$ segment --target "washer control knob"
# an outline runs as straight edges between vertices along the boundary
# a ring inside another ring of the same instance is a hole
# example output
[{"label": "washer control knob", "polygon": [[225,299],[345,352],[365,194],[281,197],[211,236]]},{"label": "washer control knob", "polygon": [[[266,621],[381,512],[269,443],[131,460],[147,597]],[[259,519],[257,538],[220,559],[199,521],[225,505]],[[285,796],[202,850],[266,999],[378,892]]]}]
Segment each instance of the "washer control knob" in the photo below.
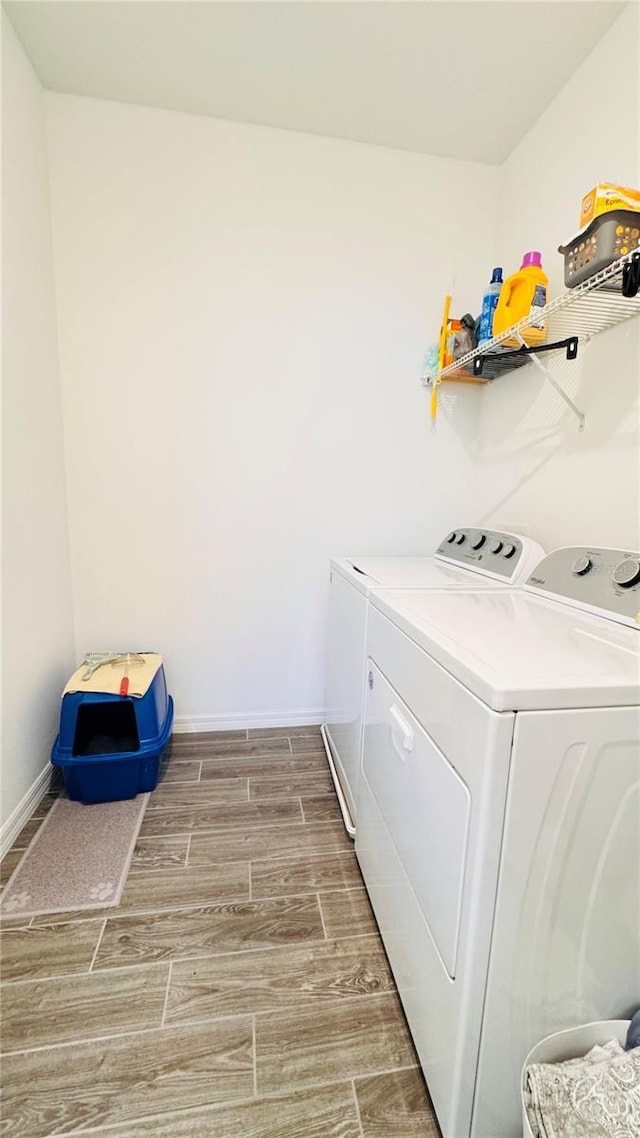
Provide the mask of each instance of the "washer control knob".
[{"label": "washer control knob", "polygon": [[466,539],[466,535],[463,533],[461,533],[456,536],[456,543],[459,545],[465,544],[464,543]]},{"label": "washer control knob", "polygon": [[623,588],[628,588],[636,584],[640,579],[640,560],[636,558],[629,558],[620,562],[615,568],[613,574],[613,579],[614,583]]},{"label": "washer control knob", "polygon": [[504,545],[503,554],[504,558],[508,559],[514,556],[516,551],[516,547],[513,543],[508,543]]},{"label": "washer control knob", "polygon": [[586,575],[591,569],[593,564],[591,558],[586,555],[580,555],[574,562],[571,568],[574,574],[580,576]]},{"label": "washer control knob", "polygon": [[453,543],[456,540],[458,535],[455,531],[452,531],[448,536],[446,540],[448,544],[449,543]]},{"label": "washer control knob", "polygon": [[479,534],[472,543],[472,547],[474,550],[478,550],[482,548],[486,541],[486,535],[482,534]]},{"label": "washer control knob", "polygon": [[490,553],[497,555],[502,551],[503,547],[503,542],[499,539],[494,539],[490,544],[489,549]]}]

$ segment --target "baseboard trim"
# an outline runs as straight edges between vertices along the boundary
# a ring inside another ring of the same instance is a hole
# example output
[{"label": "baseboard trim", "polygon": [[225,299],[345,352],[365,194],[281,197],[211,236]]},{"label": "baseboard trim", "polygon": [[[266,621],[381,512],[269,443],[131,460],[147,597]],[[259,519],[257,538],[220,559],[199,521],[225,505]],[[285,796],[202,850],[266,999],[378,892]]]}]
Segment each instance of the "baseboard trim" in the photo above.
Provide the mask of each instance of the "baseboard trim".
[{"label": "baseboard trim", "polygon": [[39,774],[32,785],[2,826],[0,830],[0,858],[4,857],[13,844],[23,827],[28,821],[36,808],[49,789],[54,769],[49,762],[46,766]]},{"label": "baseboard trim", "polygon": [[262,728],[292,726],[308,726],[321,724],[324,717],[324,706],[294,711],[254,712],[189,716],[185,715],[176,715],[174,719],[174,733],[203,732],[213,732],[225,730],[241,730],[247,728]]}]

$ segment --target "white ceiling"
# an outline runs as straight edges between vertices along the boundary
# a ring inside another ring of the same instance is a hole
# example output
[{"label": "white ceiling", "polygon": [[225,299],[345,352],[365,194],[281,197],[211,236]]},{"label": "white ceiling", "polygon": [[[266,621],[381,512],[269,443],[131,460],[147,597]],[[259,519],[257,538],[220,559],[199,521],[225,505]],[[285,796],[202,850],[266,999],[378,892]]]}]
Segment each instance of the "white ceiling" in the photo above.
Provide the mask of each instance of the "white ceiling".
[{"label": "white ceiling", "polygon": [[457,0],[421,2],[398,0],[292,0],[230,0],[18,0],[4,5],[45,87],[58,91],[197,113],[446,156],[497,163],[502,161],[595,45],[625,4],[576,0]]}]

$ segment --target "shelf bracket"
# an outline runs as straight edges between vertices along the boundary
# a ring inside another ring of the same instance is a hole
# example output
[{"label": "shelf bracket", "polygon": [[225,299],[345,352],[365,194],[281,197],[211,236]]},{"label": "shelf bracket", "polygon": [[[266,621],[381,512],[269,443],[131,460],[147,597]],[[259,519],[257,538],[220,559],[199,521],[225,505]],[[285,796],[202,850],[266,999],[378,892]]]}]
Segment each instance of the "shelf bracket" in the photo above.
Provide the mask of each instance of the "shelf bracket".
[{"label": "shelf bracket", "polygon": [[520,348],[509,351],[500,350],[499,355],[488,353],[480,353],[473,359],[473,371],[476,376],[482,375],[485,361],[493,362],[497,361],[501,363],[507,360],[513,360],[514,364],[518,363],[522,364],[530,357],[544,352],[555,351],[565,349],[567,361],[577,359],[579,341],[577,336],[571,336],[561,340],[529,347],[518,332],[518,338],[521,344]]},{"label": "shelf bracket", "polygon": [[[578,431],[583,432],[585,423],[585,414],[579,410],[558,382],[551,374],[536,352],[532,352],[528,355],[531,360],[565,403],[570,409],[578,421]],[[577,338],[573,337],[570,339],[575,341],[575,351],[572,347],[572,355],[567,342],[567,359],[574,359],[577,353]],[[526,343],[518,331],[517,335],[523,347],[527,347]]]}]

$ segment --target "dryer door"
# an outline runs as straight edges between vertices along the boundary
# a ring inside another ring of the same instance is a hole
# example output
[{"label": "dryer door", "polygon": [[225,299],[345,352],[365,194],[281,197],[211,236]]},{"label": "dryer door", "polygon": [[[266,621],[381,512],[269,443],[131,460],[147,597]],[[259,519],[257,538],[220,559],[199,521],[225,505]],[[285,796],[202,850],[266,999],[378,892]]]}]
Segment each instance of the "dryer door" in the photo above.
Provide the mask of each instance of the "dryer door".
[{"label": "dryer door", "polygon": [[468,1138],[496,884],[514,716],[492,712],[375,609],[369,608],[365,723],[356,835],[356,851],[444,1138]]},{"label": "dryer door", "polygon": [[369,660],[369,679],[371,690],[367,706],[367,735],[366,776],[369,788],[383,818],[391,842],[411,884],[418,905],[444,969],[451,979],[455,978],[471,803],[469,789],[375,665]]}]

